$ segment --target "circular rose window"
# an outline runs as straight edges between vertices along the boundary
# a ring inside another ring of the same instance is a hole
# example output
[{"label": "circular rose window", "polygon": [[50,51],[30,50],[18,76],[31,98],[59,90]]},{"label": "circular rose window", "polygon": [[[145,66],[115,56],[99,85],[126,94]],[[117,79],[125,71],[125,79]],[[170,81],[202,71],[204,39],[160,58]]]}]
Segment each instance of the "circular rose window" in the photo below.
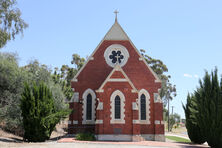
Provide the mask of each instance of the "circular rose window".
[{"label": "circular rose window", "polygon": [[104,53],[104,57],[106,61],[106,62],[109,66],[113,67],[117,64],[121,65],[119,66],[124,66],[126,64],[129,57],[129,54],[126,48],[123,46],[119,44],[114,44],[112,45],[111,45],[106,49]]}]

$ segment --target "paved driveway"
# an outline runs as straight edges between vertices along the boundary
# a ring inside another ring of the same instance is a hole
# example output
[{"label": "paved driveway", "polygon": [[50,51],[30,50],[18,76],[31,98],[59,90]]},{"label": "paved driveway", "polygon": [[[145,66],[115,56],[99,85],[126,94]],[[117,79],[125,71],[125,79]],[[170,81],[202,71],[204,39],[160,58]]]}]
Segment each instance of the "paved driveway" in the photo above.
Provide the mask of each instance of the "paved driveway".
[{"label": "paved driveway", "polygon": [[[20,143],[14,144],[16,143],[10,143],[2,145],[2,143],[0,143],[0,147],[3,148],[121,148],[119,147],[124,148],[158,148],[154,146],[136,145],[119,145],[107,144],[89,143],[33,143],[29,144],[25,143],[25,144]],[[167,147],[160,147],[163,148],[169,148]]]},{"label": "paved driveway", "polygon": [[193,145],[180,143],[164,142],[149,141],[133,142],[114,142],[96,141],[92,142],[84,141],[70,141],[66,139],[68,138],[64,138],[65,141],[61,141],[62,139],[59,140],[59,142],[55,141],[39,143],[25,143],[21,141],[18,141],[16,142],[11,139],[7,139],[2,137],[0,137],[0,148],[173,148],[171,147],[178,148],[205,148],[208,146],[204,145]]}]

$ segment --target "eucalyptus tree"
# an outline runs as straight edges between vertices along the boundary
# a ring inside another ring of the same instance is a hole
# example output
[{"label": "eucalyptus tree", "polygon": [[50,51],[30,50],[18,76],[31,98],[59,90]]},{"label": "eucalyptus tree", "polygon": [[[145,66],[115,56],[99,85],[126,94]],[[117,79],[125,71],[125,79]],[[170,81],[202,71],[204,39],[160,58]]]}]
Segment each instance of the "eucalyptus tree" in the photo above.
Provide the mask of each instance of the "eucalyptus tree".
[{"label": "eucalyptus tree", "polygon": [[0,48],[4,47],[9,40],[15,39],[15,36],[20,33],[23,34],[24,29],[28,27],[27,23],[21,18],[21,12],[16,6],[16,0],[0,0]]}]

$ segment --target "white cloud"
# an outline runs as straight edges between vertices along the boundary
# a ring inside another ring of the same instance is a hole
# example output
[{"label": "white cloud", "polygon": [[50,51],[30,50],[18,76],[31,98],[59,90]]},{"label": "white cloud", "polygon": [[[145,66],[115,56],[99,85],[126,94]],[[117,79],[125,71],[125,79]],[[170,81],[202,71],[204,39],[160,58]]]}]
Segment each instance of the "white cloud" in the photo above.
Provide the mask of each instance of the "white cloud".
[{"label": "white cloud", "polygon": [[184,77],[191,78],[198,78],[200,77],[196,74],[193,75],[185,73],[186,74],[183,74]]},{"label": "white cloud", "polygon": [[192,75],[184,73],[186,74],[182,75],[185,77],[192,78]]},{"label": "white cloud", "polygon": [[199,78],[199,76],[195,74],[194,76],[195,78]]}]

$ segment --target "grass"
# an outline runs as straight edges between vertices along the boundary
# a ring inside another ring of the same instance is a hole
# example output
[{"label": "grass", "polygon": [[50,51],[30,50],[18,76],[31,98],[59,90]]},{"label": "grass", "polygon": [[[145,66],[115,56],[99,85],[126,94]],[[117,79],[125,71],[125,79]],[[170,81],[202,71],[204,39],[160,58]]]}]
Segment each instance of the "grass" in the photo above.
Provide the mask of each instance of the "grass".
[{"label": "grass", "polygon": [[187,139],[179,137],[173,136],[164,136],[168,139],[173,140],[177,142],[190,143],[191,143],[191,141]]}]

